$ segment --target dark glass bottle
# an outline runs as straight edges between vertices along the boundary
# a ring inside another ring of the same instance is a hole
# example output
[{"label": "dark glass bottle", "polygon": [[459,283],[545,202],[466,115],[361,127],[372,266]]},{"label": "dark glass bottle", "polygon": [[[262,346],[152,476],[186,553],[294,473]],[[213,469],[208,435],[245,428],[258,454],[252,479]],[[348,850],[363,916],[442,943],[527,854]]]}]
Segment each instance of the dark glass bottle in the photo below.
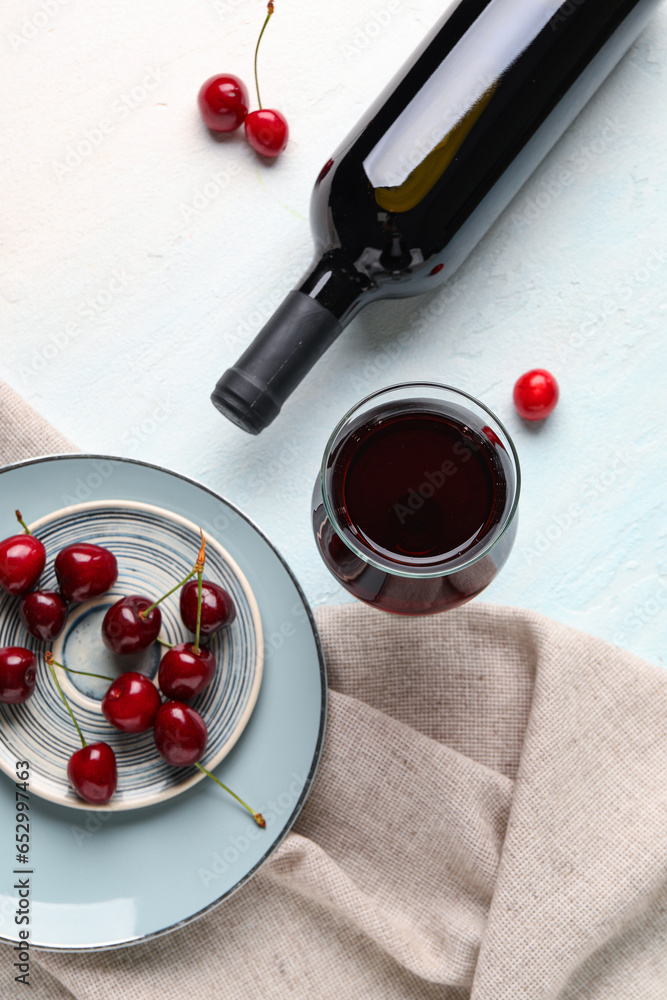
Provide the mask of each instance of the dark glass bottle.
[{"label": "dark glass bottle", "polygon": [[317,179],[311,200],[311,223],[316,249],[313,265],[233,367],[221,377],[212,396],[213,403],[234,422],[251,433],[258,433],[276,417],[287,397],[360,309],[376,299],[417,295],[451,277],[637,37],[660,0],[496,0],[454,0],[432,31],[324,166]]}]

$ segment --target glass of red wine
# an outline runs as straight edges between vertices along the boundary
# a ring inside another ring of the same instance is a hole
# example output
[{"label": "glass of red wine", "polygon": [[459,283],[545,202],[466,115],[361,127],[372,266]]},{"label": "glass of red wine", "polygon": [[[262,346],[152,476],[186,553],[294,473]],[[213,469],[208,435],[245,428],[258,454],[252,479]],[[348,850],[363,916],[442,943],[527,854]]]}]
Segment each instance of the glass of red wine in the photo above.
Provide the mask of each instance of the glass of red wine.
[{"label": "glass of red wine", "polygon": [[428,615],[452,609],[472,599],[490,584],[509,556],[516,532],[520,479],[519,462],[513,443],[499,420],[481,403],[460,390],[434,383],[406,383],[377,391],[361,401],[342,418],[328,441],[313,495],[313,523],[317,546],[329,570],[352,595],[376,608],[403,615]]}]

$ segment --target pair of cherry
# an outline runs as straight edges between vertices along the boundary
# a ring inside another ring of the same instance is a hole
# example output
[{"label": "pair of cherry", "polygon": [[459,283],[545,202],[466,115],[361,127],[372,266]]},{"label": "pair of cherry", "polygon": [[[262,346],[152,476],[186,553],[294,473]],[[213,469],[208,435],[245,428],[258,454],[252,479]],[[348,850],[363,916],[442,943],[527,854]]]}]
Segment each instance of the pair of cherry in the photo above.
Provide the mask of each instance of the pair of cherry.
[{"label": "pair of cherry", "polygon": [[[155,745],[162,758],[171,765],[179,768],[194,765],[210,778],[244,807],[260,827],[265,828],[266,823],[261,813],[256,812],[241,798],[200,763],[207,743],[208,735],[204,720],[192,707],[175,700],[170,700],[158,706],[153,725]],[[114,751],[107,743],[86,744],[77,724],[82,746],[70,756],[67,770],[68,779],[79,796],[92,804],[99,805],[105,804],[112,798],[117,786],[117,766]]]},{"label": "pair of cherry", "polygon": [[[187,699],[200,693],[211,682],[216,664],[214,654],[199,642],[202,637],[206,638],[231,624],[236,615],[234,603],[229,593],[217,583],[203,579],[206,542],[202,533],[202,544],[192,572],[156,601],[141,595],[132,595],[120,599],[107,611],[102,624],[102,638],[108,649],[117,654],[126,655],[142,651],[158,640],[162,619],[159,605],[180,588],[180,616],[187,629],[195,634],[194,642],[181,643],[171,646],[161,661],[158,678],[160,688],[168,698]],[[121,697],[118,691],[112,698]]]},{"label": "pair of cherry", "polygon": [[285,149],[289,135],[287,120],[278,110],[263,108],[260,97],[257,70],[257,57],[262,36],[274,11],[273,0],[269,0],[267,8],[268,12],[256,45],[254,68],[259,110],[249,113],[249,99],[246,85],[234,74],[219,74],[211,77],[201,86],[198,96],[198,104],[203,121],[213,133],[228,133],[236,130],[243,124],[247,140],[256,152],[266,157],[275,158]]},{"label": "pair of cherry", "polygon": [[[202,765],[200,761],[206,747],[208,736],[206,724],[198,712],[184,702],[172,699],[162,704],[158,690],[146,676],[128,671],[111,684],[102,702],[102,711],[106,719],[122,732],[135,733],[144,732],[153,727],[155,745],[162,758],[171,765],[180,768],[195,765],[242,805],[248,811],[259,826],[266,827],[265,819]],[[116,757],[112,748],[105,742],[87,744],[58,682],[53,668],[56,664],[51,654],[47,652],[46,660],[58,689],[81,739],[82,747],[71,755],[67,769],[69,782],[81,798],[94,805],[105,805],[115,794],[118,778]]]},{"label": "pair of cherry", "polygon": [[42,541],[30,532],[19,511],[15,511],[17,519],[24,529],[24,533],[12,536],[0,542],[0,587],[13,596],[22,596],[19,613],[26,630],[34,637],[43,641],[51,641],[59,635],[65,624],[68,612],[68,602],[78,603],[106,593],[116,582],[118,571],[116,559],[109,551],[93,544],[78,543],[67,546],[58,553],[54,565],[59,591],[33,590],[38,584],[46,564],[46,552]]},{"label": "pair of cherry", "polygon": [[[184,767],[198,762],[204,752],[207,741],[207,728],[199,713],[183,702],[172,700],[162,703],[159,691],[149,678],[137,672],[128,671],[113,681],[102,701],[102,712],[107,721],[122,732],[134,734],[141,733],[153,728],[156,747],[162,758],[174,766]],[[45,658],[57,687],[75,726],[83,745],[70,756],[67,768],[68,779],[79,797],[94,805],[106,804],[113,796],[117,788],[118,774],[115,751],[105,742],[87,743],[57,680],[54,667],[58,666],[51,653],[46,653]]]}]

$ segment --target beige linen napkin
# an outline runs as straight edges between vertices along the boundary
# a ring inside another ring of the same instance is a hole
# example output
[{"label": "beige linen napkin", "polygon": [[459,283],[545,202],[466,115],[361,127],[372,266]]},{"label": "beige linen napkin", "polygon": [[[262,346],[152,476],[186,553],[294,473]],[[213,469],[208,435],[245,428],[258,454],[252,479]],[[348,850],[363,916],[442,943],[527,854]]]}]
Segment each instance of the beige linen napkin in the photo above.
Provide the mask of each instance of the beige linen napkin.
[{"label": "beige linen napkin", "polygon": [[[300,998],[406,1000],[663,1000],[667,997],[667,674],[622,651],[530,612],[475,604],[435,618],[404,620],[357,605],[319,609],[318,620],[329,668],[330,716],[321,765],[310,796],[292,834],[252,880],[224,904],[187,927],[148,944],[92,955],[36,953],[32,962],[33,996],[50,1000],[109,1000],[130,996],[138,1000]],[[11,980],[11,950],[0,949],[0,986],[7,999],[25,995]]]}]

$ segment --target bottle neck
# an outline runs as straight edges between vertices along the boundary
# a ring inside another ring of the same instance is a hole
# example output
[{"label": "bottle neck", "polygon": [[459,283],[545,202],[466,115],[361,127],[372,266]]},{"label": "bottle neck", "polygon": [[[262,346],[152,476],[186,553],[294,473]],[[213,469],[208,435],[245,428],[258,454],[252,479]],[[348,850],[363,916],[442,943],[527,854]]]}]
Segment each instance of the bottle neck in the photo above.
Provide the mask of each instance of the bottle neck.
[{"label": "bottle neck", "polygon": [[372,283],[368,276],[358,271],[348,260],[340,250],[330,250],[316,260],[295,290],[307,296],[329,311],[342,327],[346,326],[365,303],[365,294],[370,288]]},{"label": "bottle neck", "polygon": [[325,254],[315,262],[298,287],[289,294],[233,367],[227,370],[219,381],[212,395],[213,404],[236,424],[251,433],[258,434],[275,419],[285,401],[364,303],[363,292],[371,286],[371,281],[343,259],[341,252],[334,250]]}]

